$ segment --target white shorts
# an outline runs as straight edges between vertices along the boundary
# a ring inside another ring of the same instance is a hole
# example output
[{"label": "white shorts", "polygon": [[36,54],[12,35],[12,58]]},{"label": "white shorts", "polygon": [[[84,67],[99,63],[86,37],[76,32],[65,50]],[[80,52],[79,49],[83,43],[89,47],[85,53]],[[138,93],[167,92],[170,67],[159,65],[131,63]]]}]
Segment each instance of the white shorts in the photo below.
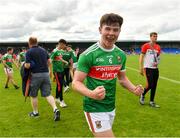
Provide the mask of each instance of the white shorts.
[{"label": "white shorts", "polygon": [[73,69],[76,69],[77,67],[77,62],[73,63]]},{"label": "white shorts", "polygon": [[111,129],[114,121],[115,115],[115,108],[113,111],[109,112],[102,112],[96,113],[98,112],[94,113],[84,112],[85,116],[89,126],[90,130],[94,133],[106,131]]},{"label": "white shorts", "polygon": [[5,74],[7,75],[8,74],[12,74],[13,72],[13,68],[4,68]]}]

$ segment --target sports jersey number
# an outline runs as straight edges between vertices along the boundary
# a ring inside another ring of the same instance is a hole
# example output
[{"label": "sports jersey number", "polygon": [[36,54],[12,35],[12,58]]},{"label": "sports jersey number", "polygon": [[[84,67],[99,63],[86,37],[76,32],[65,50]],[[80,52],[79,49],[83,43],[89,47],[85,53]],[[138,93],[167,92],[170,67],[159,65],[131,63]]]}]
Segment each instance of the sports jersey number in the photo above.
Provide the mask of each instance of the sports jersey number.
[{"label": "sports jersey number", "polygon": [[112,64],[112,58],[109,58],[109,63]]}]

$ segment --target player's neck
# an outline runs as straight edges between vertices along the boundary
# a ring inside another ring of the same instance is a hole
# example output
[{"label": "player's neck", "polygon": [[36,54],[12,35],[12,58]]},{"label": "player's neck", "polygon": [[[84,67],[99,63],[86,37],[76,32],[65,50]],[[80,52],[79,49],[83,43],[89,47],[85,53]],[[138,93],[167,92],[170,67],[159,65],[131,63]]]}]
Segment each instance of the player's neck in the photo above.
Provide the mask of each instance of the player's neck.
[{"label": "player's neck", "polygon": [[154,47],[152,46],[155,46],[153,45],[157,43],[155,41],[151,41],[149,42],[150,46]]},{"label": "player's neck", "polygon": [[101,41],[100,42],[100,46],[101,44],[102,48],[109,50],[113,49],[113,45],[107,45]]}]

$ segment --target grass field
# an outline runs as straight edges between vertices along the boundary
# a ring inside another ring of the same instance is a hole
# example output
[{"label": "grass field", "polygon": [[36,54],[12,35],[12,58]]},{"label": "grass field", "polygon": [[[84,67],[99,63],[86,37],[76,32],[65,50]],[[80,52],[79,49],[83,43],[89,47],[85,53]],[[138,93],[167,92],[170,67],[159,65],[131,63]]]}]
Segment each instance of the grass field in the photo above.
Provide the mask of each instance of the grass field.
[{"label": "grass field", "polygon": [[[40,137],[91,137],[92,135],[88,128],[82,109],[82,96],[76,93],[71,90],[67,93],[64,94],[65,101],[68,105],[68,107],[63,109],[59,107],[61,111],[61,121],[57,122],[53,122],[53,114],[52,110],[44,98],[39,97],[39,107],[40,117],[35,119],[28,116],[28,113],[32,110],[31,107],[29,97],[25,103],[22,94],[21,90],[15,90],[11,84],[9,89],[4,89],[4,85],[6,80],[3,69],[2,64],[0,64],[0,137]],[[139,103],[139,98],[123,89],[121,86],[117,85],[116,104],[116,116],[115,121],[113,127],[114,134],[118,137],[146,137],[144,136],[153,137],[172,137],[170,136],[176,137],[180,136],[180,83],[176,83],[163,79],[159,79],[156,96],[156,102],[162,107],[158,109],[151,108],[148,104],[149,100],[149,94],[147,94],[146,99],[146,103],[143,107]],[[180,55],[167,55],[165,54],[161,56],[161,62],[159,67],[160,71],[160,76],[175,80],[180,82]],[[145,85],[145,78],[141,76],[135,71],[127,68],[127,75],[132,82],[136,84],[141,84]],[[127,67],[138,69],[138,55],[127,56]],[[18,70],[14,68],[15,72],[14,77],[20,86],[21,82]],[[55,95],[55,84],[53,83],[52,87],[53,89],[52,94]]]}]

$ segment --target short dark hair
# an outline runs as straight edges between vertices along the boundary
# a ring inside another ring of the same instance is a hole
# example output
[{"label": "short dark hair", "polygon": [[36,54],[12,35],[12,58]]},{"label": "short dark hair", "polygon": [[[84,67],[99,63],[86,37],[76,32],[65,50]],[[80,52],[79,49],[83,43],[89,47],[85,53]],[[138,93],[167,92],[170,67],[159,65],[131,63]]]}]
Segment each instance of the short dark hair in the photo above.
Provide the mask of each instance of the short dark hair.
[{"label": "short dark hair", "polygon": [[71,47],[72,49],[72,45],[68,44],[67,43],[67,47]]},{"label": "short dark hair", "polygon": [[26,47],[22,47],[21,50],[26,50]]},{"label": "short dark hair", "polygon": [[66,45],[67,45],[67,44],[66,40],[62,39],[60,39],[58,43],[62,43]]},{"label": "short dark hair", "polygon": [[120,15],[112,13],[108,13],[110,14],[105,14],[101,17],[100,22],[100,27],[102,27],[102,25],[107,24],[105,25],[110,25],[114,23],[118,23],[120,27],[121,27],[121,26],[123,23],[123,19]]},{"label": "short dark hair", "polygon": [[8,52],[12,50],[13,48],[12,47],[8,47],[7,50]]},{"label": "short dark hair", "polygon": [[150,34],[150,38],[152,35],[157,35],[157,32],[151,32]]}]

